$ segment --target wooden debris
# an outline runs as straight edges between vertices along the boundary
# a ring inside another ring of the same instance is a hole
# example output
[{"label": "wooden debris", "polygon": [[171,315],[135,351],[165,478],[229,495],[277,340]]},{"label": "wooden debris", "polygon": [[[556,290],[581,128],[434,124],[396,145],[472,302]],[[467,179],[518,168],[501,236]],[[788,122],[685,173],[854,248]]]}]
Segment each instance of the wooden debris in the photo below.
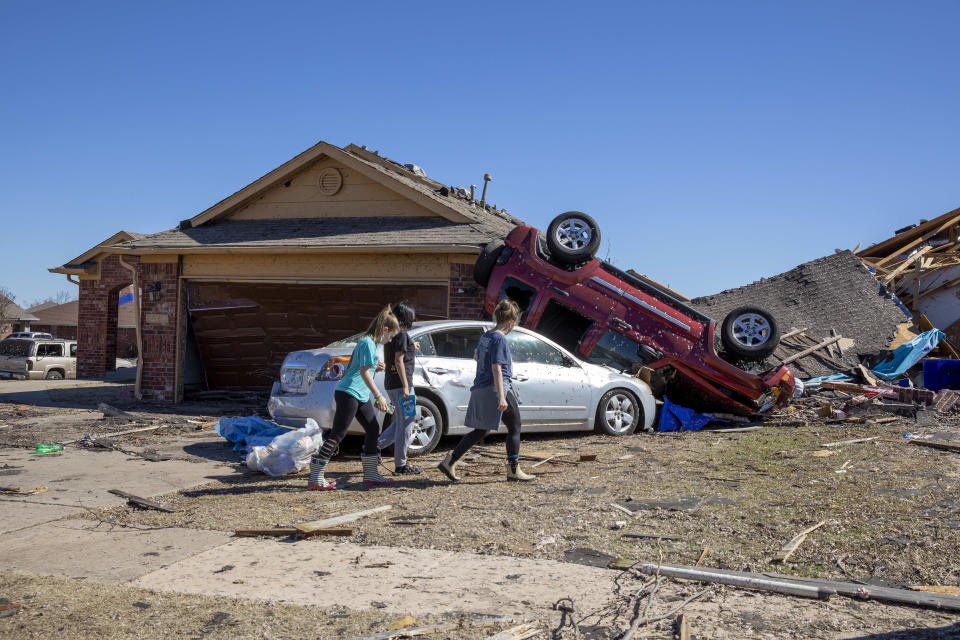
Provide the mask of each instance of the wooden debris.
[{"label": "wooden debris", "polygon": [[634,516],[634,512],[618,504],[614,503],[610,503],[610,506],[619,511],[627,515],[632,517]]},{"label": "wooden debris", "polygon": [[235,535],[239,537],[273,536],[278,537],[298,535],[305,536],[323,535],[336,536],[351,536],[355,531],[351,528],[324,528],[314,529],[309,532],[305,532],[293,527],[281,527],[283,528],[263,529],[241,529],[235,531]]},{"label": "wooden debris", "polygon": [[915,439],[908,441],[915,445],[924,446],[949,451],[960,452],[960,442],[948,442],[942,441],[922,440]]},{"label": "wooden debris", "polygon": [[305,533],[310,533],[315,530],[326,529],[357,520],[375,513],[390,510],[393,505],[384,505],[362,511],[321,520],[298,523],[293,526],[298,530]]},{"label": "wooden debris", "polygon": [[533,637],[541,633],[539,620],[534,622],[521,624],[501,632],[490,637],[489,640],[525,640]]},{"label": "wooden debris", "polygon": [[812,454],[813,457],[828,457],[836,454],[837,452],[826,449],[815,451]]},{"label": "wooden debris", "polygon": [[686,614],[681,614],[679,618],[678,625],[678,630],[677,634],[679,640],[690,640],[691,636],[690,635],[689,627],[688,618]]},{"label": "wooden debris", "polygon": [[32,495],[45,492],[49,488],[45,486],[40,486],[29,489],[21,489],[17,487],[0,487],[0,493],[7,495]]},{"label": "wooden debris", "polygon": [[[127,430],[115,433],[106,433],[97,435],[85,436],[94,440],[101,438],[112,438],[125,435],[142,432],[155,430],[170,426],[165,424],[159,424]],[[60,442],[61,445],[69,445],[84,439],[84,438],[77,439]]]},{"label": "wooden debris", "polygon": [[727,428],[720,429],[710,430],[716,433],[729,433],[746,432],[756,430],[762,428],[759,426],[747,426],[749,427]]},{"label": "wooden debris", "polygon": [[531,468],[534,468],[551,461],[555,459],[555,455],[544,459],[531,465]]},{"label": "wooden debris", "polygon": [[98,410],[104,414],[104,417],[112,417],[121,418],[129,420],[133,420],[135,417],[129,413],[105,403],[98,403]]},{"label": "wooden debris", "polygon": [[349,640],[390,640],[394,638],[409,637],[415,637],[457,630],[463,628],[485,628],[503,622],[503,618],[488,618],[479,620],[444,623],[433,625],[384,631],[373,635],[350,638]]},{"label": "wooden debris", "polygon": [[625,533],[621,535],[626,538],[639,539],[652,539],[663,540],[678,541],[684,539],[680,536],[660,534],[636,533]]},{"label": "wooden debris", "polygon": [[879,436],[874,436],[876,437],[861,438],[841,441],[833,442],[822,445],[824,447],[834,447],[871,441],[879,438]]},{"label": "wooden debris", "polygon": [[175,513],[177,510],[164,506],[154,501],[121,491],[115,489],[111,489],[107,492],[125,498],[129,502],[145,508],[157,510],[169,513]]},{"label": "wooden debris", "polygon": [[819,350],[823,349],[830,345],[835,343],[842,339],[842,336],[838,335],[823,341],[814,346],[807,348],[782,360],[781,364],[785,365],[812,354]]},{"label": "wooden debris", "polygon": [[781,549],[772,561],[775,562],[786,562],[793,553],[803,542],[806,538],[808,534],[825,525],[827,521],[822,521],[804,530],[799,533],[785,545]]},{"label": "wooden debris", "polygon": [[699,558],[695,564],[698,567],[702,565],[708,554],[710,549],[708,545],[705,545],[701,554]]},{"label": "wooden debris", "polygon": [[954,409],[960,397],[960,391],[945,389],[939,392],[935,406],[936,410],[941,413],[947,413]]},{"label": "wooden debris", "polygon": [[412,627],[417,624],[417,620],[408,614],[396,621],[387,628],[388,631],[394,631],[407,628]]},{"label": "wooden debris", "polygon": [[596,461],[597,457],[597,454],[581,454],[579,458],[579,462],[585,462]]}]

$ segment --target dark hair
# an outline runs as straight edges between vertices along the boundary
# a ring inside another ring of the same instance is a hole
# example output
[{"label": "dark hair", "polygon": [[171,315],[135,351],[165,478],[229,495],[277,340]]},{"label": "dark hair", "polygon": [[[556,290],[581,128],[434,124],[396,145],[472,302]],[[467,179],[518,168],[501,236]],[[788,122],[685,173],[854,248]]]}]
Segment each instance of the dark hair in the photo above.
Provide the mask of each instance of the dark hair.
[{"label": "dark hair", "polygon": [[401,329],[406,331],[411,329],[415,320],[415,309],[406,301],[402,301],[393,305],[392,310],[398,321]]}]

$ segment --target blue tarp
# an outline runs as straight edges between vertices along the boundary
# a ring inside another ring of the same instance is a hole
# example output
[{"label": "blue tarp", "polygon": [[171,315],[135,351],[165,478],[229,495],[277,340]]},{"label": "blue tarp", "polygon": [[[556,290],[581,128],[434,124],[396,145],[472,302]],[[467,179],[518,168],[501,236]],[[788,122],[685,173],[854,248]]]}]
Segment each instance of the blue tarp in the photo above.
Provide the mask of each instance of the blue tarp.
[{"label": "blue tarp", "polygon": [[680,431],[698,431],[711,422],[726,422],[726,421],[709,416],[696,413],[692,410],[673,403],[665,395],[660,416],[659,431],[663,432]]},{"label": "blue tarp", "polygon": [[[880,364],[870,371],[879,378],[889,381],[900,377],[930,352],[946,334],[937,329],[932,329],[899,346],[893,351],[890,359]],[[808,379],[805,383],[813,382],[814,383],[829,380],[849,380],[853,379],[842,372],[834,375]]]},{"label": "blue tarp", "polygon": [[220,419],[215,427],[216,433],[231,442],[235,443],[234,451],[247,452],[251,446],[266,446],[278,435],[289,432],[289,429],[280,426],[257,416],[238,418],[226,418]]}]

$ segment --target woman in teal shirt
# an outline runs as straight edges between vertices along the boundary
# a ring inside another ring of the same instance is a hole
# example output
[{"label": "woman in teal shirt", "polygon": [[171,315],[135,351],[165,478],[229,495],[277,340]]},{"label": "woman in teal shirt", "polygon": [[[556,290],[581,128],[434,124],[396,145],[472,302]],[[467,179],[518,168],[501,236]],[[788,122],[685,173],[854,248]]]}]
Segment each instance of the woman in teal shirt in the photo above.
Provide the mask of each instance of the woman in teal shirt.
[{"label": "woman in teal shirt", "polygon": [[[321,446],[311,458],[308,490],[327,490],[336,488],[336,481],[326,481],[324,474],[325,468],[354,418],[361,424],[365,432],[362,460],[364,486],[382,486],[391,484],[393,480],[382,476],[378,471],[380,459],[377,441],[381,428],[374,411],[374,406],[385,413],[388,409],[388,404],[375,385],[372,370],[376,371],[379,359],[376,344],[389,342],[399,331],[399,322],[387,305],[371,323],[365,335],[355,346],[349,365],[334,393],[336,407],[331,430],[325,437]],[[375,400],[371,403],[371,394]]]}]

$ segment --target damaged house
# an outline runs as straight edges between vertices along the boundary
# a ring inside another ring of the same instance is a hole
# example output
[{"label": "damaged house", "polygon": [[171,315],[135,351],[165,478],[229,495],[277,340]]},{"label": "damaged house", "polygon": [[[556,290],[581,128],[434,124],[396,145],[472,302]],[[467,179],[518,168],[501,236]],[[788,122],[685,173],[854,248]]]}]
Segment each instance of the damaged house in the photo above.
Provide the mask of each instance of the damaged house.
[{"label": "damaged house", "polygon": [[355,144],[342,148],[321,142],[222,201],[169,230],[149,235],[121,232],[53,271],[79,281],[78,378],[97,377],[112,369],[117,346],[117,299],[123,288],[135,283],[140,311],[135,320],[142,354],[137,393],[149,401],[178,402],[190,389],[269,390],[284,356],[294,350],[317,347],[361,331],[385,304],[406,299],[415,305],[420,319],[478,317],[485,293],[472,280],[473,263],[482,245],[506,235],[519,221],[500,210],[475,200],[472,192],[430,180],[416,165],[401,165]]}]

